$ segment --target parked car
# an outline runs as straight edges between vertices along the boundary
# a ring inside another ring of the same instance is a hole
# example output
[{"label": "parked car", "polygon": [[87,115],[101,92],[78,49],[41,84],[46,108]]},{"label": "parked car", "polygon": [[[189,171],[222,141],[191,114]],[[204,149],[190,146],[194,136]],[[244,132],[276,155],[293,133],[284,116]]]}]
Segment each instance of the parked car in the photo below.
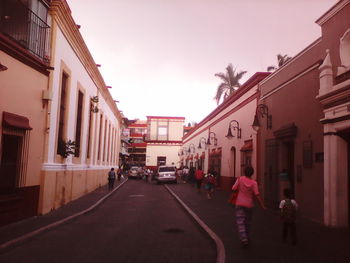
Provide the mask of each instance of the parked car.
[{"label": "parked car", "polygon": [[155,175],[155,180],[156,180],[158,184],[164,182],[170,182],[177,183],[176,168],[175,166],[169,166],[163,165],[165,166],[159,166],[156,174]]},{"label": "parked car", "polygon": [[141,176],[139,172],[139,167],[135,166],[133,166],[129,169],[128,178],[139,179],[141,178]]}]

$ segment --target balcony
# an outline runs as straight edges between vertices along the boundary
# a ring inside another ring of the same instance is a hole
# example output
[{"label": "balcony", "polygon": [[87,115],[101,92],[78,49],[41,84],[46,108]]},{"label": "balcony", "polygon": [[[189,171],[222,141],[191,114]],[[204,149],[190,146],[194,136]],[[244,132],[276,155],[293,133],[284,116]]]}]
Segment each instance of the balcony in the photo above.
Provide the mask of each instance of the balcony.
[{"label": "balcony", "polygon": [[43,62],[48,63],[49,59],[50,37],[50,27],[42,19],[23,4],[16,0],[0,0],[0,33],[1,33],[17,43],[34,55],[42,60]]}]

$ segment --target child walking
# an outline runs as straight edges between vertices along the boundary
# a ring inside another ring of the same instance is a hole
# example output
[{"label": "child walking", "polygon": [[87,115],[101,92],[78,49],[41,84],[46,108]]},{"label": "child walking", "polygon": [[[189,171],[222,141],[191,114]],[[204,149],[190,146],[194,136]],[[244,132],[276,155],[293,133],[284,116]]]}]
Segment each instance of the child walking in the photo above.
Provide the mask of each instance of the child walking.
[{"label": "child walking", "polygon": [[208,172],[205,176],[204,179],[205,184],[204,188],[206,189],[207,193],[207,197],[208,199],[212,199],[213,194],[216,182],[216,179],[214,175]]},{"label": "child walking", "polygon": [[297,241],[296,232],[296,213],[298,206],[297,202],[293,199],[292,198],[291,190],[289,189],[284,189],[283,193],[285,198],[281,201],[279,206],[280,210],[280,216],[283,224],[282,225],[282,238],[283,242],[287,242],[288,238],[288,233],[290,233],[292,244],[292,245],[296,245]]}]

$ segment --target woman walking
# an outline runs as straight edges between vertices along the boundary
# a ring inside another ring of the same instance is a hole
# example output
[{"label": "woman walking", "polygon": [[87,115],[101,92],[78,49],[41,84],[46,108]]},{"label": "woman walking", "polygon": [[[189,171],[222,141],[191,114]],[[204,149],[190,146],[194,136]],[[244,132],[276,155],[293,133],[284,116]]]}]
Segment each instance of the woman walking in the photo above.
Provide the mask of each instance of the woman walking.
[{"label": "woman walking", "polygon": [[237,196],[235,212],[236,216],[236,220],[237,228],[240,240],[243,248],[247,247],[249,243],[249,233],[252,217],[252,209],[254,205],[254,197],[257,199],[260,205],[264,209],[266,209],[260,196],[258,188],[257,182],[251,178],[254,173],[254,169],[251,167],[246,167],[244,172],[244,176],[238,178],[236,182],[231,189],[234,191],[238,191],[238,196]]}]

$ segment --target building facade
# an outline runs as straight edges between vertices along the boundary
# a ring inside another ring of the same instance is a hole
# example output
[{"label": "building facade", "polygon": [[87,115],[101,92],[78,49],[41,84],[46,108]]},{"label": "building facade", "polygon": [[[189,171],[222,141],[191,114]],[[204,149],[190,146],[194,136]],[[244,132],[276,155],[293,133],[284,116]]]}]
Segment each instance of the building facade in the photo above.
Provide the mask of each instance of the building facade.
[{"label": "building facade", "polygon": [[128,146],[129,157],[128,160],[128,166],[137,166],[142,167],[146,165],[146,149],[147,143],[145,142],[145,138],[148,131],[147,130],[147,122],[144,120],[134,120],[129,123],[128,128],[130,135],[130,143]]},{"label": "building facade", "polygon": [[57,208],[105,184],[107,171],[112,167],[118,165],[119,157],[121,125],[122,117],[112,98],[95,62],[92,57],[72,17],[68,4],[64,1],[52,0],[50,9],[52,33],[51,65],[54,69],[49,79],[49,84],[47,88],[48,100],[46,107],[45,147],[44,160],[41,173],[41,190],[39,212],[44,213]]},{"label": "building facade", "polygon": [[46,213],[63,205],[107,183],[106,174],[110,167],[118,164],[120,143],[120,131],[121,116],[87,47],[73,19],[67,2],[55,0],[5,0],[0,2],[0,75],[1,82],[0,101],[0,201],[0,224],[5,224],[31,216]]},{"label": "building facade", "polygon": [[37,214],[41,187],[41,170],[44,153],[44,144],[43,137],[46,127],[46,112],[45,108],[46,102],[45,95],[51,70],[49,62],[50,58],[50,18],[48,14],[50,6],[50,1],[20,1],[2,0],[0,4],[0,128],[1,135],[0,140],[0,225],[23,219]]},{"label": "building facade", "polygon": [[349,106],[350,101],[348,79],[350,51],[349,45],[350,15],[350,4],[348,0],[338,2],[317,21],[322,30],[322,36],[302,51],[281,68],[261,82],[259,104],[263,104],[267,109],[261,117],[269,117],[272,122],[270,127],[261,121],[260,129],[261,143],[259,152],[265,202],[272,207],[276,207],[281,197],[282,188],[291,188],[299,205],[300,215],[325,224],[329,226],[340,227],[349,226],[349,131],[350,121]]},{"label": "building facade", "polygon": [[244,167],[249,166],[253,166],[256,171],[254,177],[260,181],[260,174],[257,159],[257,142],[258,138],[257,133],[252,127],[256,111],[259,94],[258,84],[271,73],[256,73],[239,88],[233,95],[228,98],[189,132],[183,138],[183,145],[180,151],[180,160],[183,166],[194,167],[196,168],[201,167],[205,172],[212,171],[218,178],[218,182],[220,187],[226,190],[230,190],[235,177],[242,175]]},{"label": "building facade", "polygon": [[147,130],[148,132],[146,138],[147,147],[146,154],[146,166],[153,169],[160,165],[172,165],[179,166],[179,162],[178,156],[180,148],[182,144],[182,138],[184,131],[184,124],[185,118],[183,117],[150,116],[147,116]]}]

